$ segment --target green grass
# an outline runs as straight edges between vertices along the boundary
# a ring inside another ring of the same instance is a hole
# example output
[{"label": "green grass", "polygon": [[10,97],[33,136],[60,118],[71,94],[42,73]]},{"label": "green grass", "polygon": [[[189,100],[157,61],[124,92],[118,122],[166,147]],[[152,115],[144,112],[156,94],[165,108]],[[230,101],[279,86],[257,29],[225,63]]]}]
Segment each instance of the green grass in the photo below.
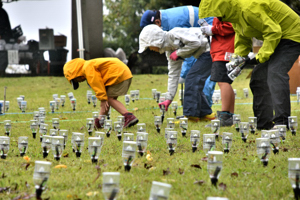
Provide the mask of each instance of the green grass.
[{"label": "green grass", "polygon": [[[122,144],[113,132],[110,138],[105,138],[100,157],[99,168],[92,164],[87,149],[88,134],[84,127],[86,118],[92,117],[92,111],[99,111],[99,101],[96,109],[86,102],[86,91],[90,89],[85,83],[81,83],[78,90],[74,91],[64,77],[37,77],[15,78],[1,78],[0,87],[0,96],[3,96],[3,87],[7,86],[7,98],[10,102],[9,114],[0,116],[0,121],[12,120],[11,143],[7,159],[0,159],[0,188],[10,187],[10,191],[0,192],[0,199],[12,199],[18,196],[35,193],[33,182],[34,160],[46,160],[52,162],[51,175],[47,185],[47,190],[43,192],[42,198],[59,199],[104,199],[102,193],[102,172],[121,172],[120,189],[118,199],[149,199],[152,181],[166,182],[172,185],[170,196],[171,200],[205,199],[209,196],[227,197],[232,200],[247,199],[293,199],[293,192],[288,177],[288,164],[287,159],[291,157],[300,157],[299,135],[293,136],[288,131],[286,141],[282,146],[278,155],[271,154],[268,167],[263,167],[256,153],[256,145],[252,141],[261,136],[259,131],[253,135],[249,135],[247,143],[242,142],[239,134],[231,127],[221,128],[221,132],[232,132],[234,136],[233,146],[228,155],[224,155],[223,166],[219,182],[226,185],[226,189],[212,186],[207,171],[207,162],[201,159],[206,156],[202,149],[202,136],[198,150],[193,154],[189,138],[189,131],[186,139],[179,134],[178,145],[173,156],[169,155],[164,137],[165,122],[162,127],[162,133],[158,134],[154,126],[154,115],[161,115],[157,105],[153,99],[142,99],[151,97],[151,89],[155,87],[158,91],[165,92],[167,88],[167,75],[134,75],[133,81],[130,90],[139,89],[141,99],[129,105],[128,110],[133,111],[142,123],[146,123],[149,136],[147,149],[151,152],[154,161],[147,161],[145,156],[141,157],[137,156],[130,172],[125,172],[122,162]],[[31,131],[29,127],[29,121],[34,118],[32,112],[38,110],[39,106],[47,109],[46,122],[50,127],[52,118],[60,118],[60,128],[69,130],[69,139],[64,154],[68,154],[59,161],[54,160],[51,152],[46,159],[43,159],[41,145],[39,138],[34,140],[31,135]],[[249,88],[249,79],[244,79],[250,70],[246,70],[233,84],[233,88],[237,90],[235,113],[242,115],[242,121],[247,121],[249,116],[253,116],[252,105],[252,93],[247,99],[243,97],[243,88]],[[72,91],[77,100],[77,112],[66,113],[72,109],[69,101],[54,114],[50,113],[49,102],[52,98],[52,94],[66,95]],[[79,159],[72,151],[70,140],[72,132],[81,132],[86,134],[84,151]],[[26,167],[26,161],[18,155],[17,140],[19,136],[29,136],[29,147],[26,155],[31,158],[30,165]],[[211,133],[210,128],[205,128],[206,122],[190,123],[187,130],[200,130],[202,134]],[[25,114],[20,113],[16,98],[20,95],[25,95],[28,106]],[[292,114],[299,117],[299,105],[295,102],[291,102]],[[111,117],[114,122],[119,114],[113,110]],[[59,164],[65,164],[67,168],[57,169],[53,167]],[[214,112],[221,109],[221,104],[212,106]],[[221,138],[217,143],[217,150],[222,151]],[[136,126],[125,130],[136,134]],[[173,117],[173,113],[169,111],[164,118]],[[0,123],[0,130],[4,136],[4,125]],[[169,170],[171,174],[163,175],[163,170]],[[152,166],[152,170],[144,168],[145,164]],[[196,181],[205,181],[202,185],[193,183]],[[178,115],[182,115],[182,108],[178,108]],[[296,101],[296,97],[291,95],[291,101]],[[200,165],[201,169],[190,166],[192,165]],[[180,129],[176,123],[176,130],[180,133]],[[119,98],[124,104],[124,97]],[[91,191],[94,195],[88,196]]]}]

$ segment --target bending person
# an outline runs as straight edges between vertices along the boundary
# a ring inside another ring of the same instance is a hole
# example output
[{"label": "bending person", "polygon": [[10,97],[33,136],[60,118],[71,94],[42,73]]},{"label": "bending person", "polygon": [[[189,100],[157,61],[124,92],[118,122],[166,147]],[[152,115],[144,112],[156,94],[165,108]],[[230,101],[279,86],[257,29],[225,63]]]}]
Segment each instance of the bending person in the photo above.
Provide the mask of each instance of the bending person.
[{"label": "bending person", "polygon": [[236,34],[235,37],[235,53],[240,56],[246,57],[252,48],[252,37],[263,40],[263,44],[256,56],[252,59],[247,58],[246,63],[252,65],[256,65],[251,76],[250,85],[253,95],[253,108],[254,114],[257,118],[257,129],[271,129],[275,125],[283,124],[288,126],[288,118],[291,113],[289,82],[289,77],[288,73],[297,59],[300,53],[300,18],[294,11],[281,1],[277,0],[222,0],[216,1],[206,0],[202,0],[199,7],[199,17],[201,18],[213,16],[218,17],[223,21],[227,22],[231,22]]},{"label": "bending person", "polygon": [[[119,101],[117,100],[118,96],[121,96],[126,94],[130,86],[132,78],[131,70],[126,66],[123,62],[116,58],[99,58],[90,60],[86,60],[79,58],[77,58],[70,61],[65,64],[63,69],[64,75],[69,82],[73,85],[73,89],[76,90],[79,86],[79,82],[82,82],[86,80],[89,85],[94,91],[96,95],[97,99],[101,100],[100,111],[100,115],[107,115],[110,107],[111,106],[117,111],[125,117],[125,121],[124,128],[132,126],[138,123],[138,119],[131,113],[127,111],[126,107]],[[95,126],[98,128],[103,128],[103,124],[100,124],[99,118],[95,118]]]},{"label": "bending person", "polygon": [[[188,117],[190,120],[197,121],[201,118],[205,118],[209,120],[214,119],[214,115],[203,92],[205,81],[211,73],[211,67],[212,63],[209,51],[209,45],[206,37],[202,35],[200,28],[175,28],[168,32],[163,30],[155,25],[148,25],[141,31],[139,38],[139,54],[148,49],[161,53],[165,53],[170,59],[168,67],[169,72],[168,79],[168,92],[169,96],[165,102],[159,103],[165,105],[166,111],[176,93],[183,60],[188,57],[193,56],[198,59],[192,67],[189,72],[186,79],[186,84],[184,98],[184,115]],[[195,99],[189,97],[195,95],[197,99],[197,103],[195,103]],[[192,104],[187,107],[186,104]]]},{"label": "bending person", "polygon": [[[140,27],[143,28],[150,24],[155,24],[160,27],[165,31],[169,31],[176,27],[188,28],[193,27],[199,27],[198,20],[199,20],[198,15],[198,11],[199,11],[198,7],[190,6],[182,6],[178,7],[161,10],[147,10],[143,15],[140,22]],[[210,106],[212,105],[212,97],[214,90],[216,82],[212,81],[208,78],[204,87],[204,92],[209,102]],[[182,70],[181,78],[185,78],[188,72],[196,61],[196,58],[192,57],[184,59],[182,66]],[[210,17],[205,20],[211,25],[214,18]],[[198,97],[194,96],[194,103],[195,105]],[[169,97],[171,101],[175,97]],[[170,58],[167,56],[168,61],[170,62]],[[206,62],[210,62],[208,57]],[[180,83],[182,83],[184,80],[181,79]],[[172,88],[167,88],[170,90]],[[171,74],[168,75],[172,76]]]}]

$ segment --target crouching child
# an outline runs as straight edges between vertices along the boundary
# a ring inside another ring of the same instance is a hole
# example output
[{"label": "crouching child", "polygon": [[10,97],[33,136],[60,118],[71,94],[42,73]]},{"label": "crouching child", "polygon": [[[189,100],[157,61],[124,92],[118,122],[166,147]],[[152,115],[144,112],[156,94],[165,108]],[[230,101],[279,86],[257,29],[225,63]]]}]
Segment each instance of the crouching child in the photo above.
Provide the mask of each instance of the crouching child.
[{"label": "crouching child", "polygon": [[[131,113],[127,111],[126,107],[119,101],[117,99],[118,97],[126,94],[130,86],[132,78],[132,74],[130,70],[123,62],[116,58],[99,58],[90,60],[86,60],[79,58],[77,58],[70,61],[65,64],[63,69],[64,75],[68,81],[72,84],[74,90],[78,89],[79,85],[79,82],[87,81],[88,85],[93,89],[97,98],[101,101],[100,110],[100,115],[107,115],[109,110],[110,106],[112,107],[121,114],[125,117],[125,121],[124,128],[132,126],[138,123],[138,119]],[[100,124],[99,118],[95,118],[95,126],[98,128],[102,128],[104,124]]]}]

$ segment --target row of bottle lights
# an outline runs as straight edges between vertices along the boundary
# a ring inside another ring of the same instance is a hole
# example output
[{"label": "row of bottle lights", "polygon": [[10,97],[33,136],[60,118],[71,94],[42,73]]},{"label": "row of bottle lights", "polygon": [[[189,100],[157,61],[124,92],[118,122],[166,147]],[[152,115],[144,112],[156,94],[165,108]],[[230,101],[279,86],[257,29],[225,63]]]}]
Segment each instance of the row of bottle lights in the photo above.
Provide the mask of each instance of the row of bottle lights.
[{"label": "row of bottle lights", "polygon": [[[66,99],[66,95],[61,95],[58,98],[58,94],[52,94],[53,100],[49,101],[50,109],[52,113],[59,109],[60,106],[64,107]],[[130,105],[129,104],[131,98],[133,102],[139,100],[139,90],[132,90],[131,92],[130,90],[130,95],[125,95],[125,99],[126,105]],[[21,96],[17,98],[17,102],[20,110],[24,113],[26,111],[27,105],[27,101],[25,101],[25,96],[23,95],[19,95]],[[87,90],[87,95],[86,93],[87,101],[89,105],[92,101],[93,107],[97,107],[97,101],[98,101],[96,97],[92,92],[91,90]],[[76,108],[77,101],[72,92],[68,92],[68,97],[70,101],[73,112],[74,110],[75,112]],[[10,102],[9,101],[5,101],[5,111],[6,113],[9,109]],[[2,110],[1,111],[0,109],[0,113],[3,113]],[[2,109],[2,105],[1,108]]]},{"label": "row of bottle lights", "polygon": [[[59,110],[59,106],[64,107],[66,99],[66,95],[61,95],[58,98],[58,94],[52,94],[53,100],[49,101],[50,111],[54,114],[55,110]],[[131,99],[132,101],[133,102],[139,100],[139,90],[131,90],[130,93],[125,95],[125,101],[126,105],[129,105]],[[25,101],[25,96],[21,95],[17,98],[17,102],[20,110],[24,113],[26,112],[27,106],[27,101]],[[96,97],[92,92],[91,90],[87,90],[87,95],[86,93],[87,101],[88,105],[92,102],[94,107],[96,107],[98,101]],[[72,92],[68,92],[68,97],[70,101],[72,110],[75,111],[76,107],[77,101]],[[160,96],[160,92],[156,92],[155,96],[158,98],[157,102],[161,102],[165,100],[165,94],[167,93],[162,93],[161,99]],[[5,101],[5,112],[8,112],[10,105],[10,101]],[[4,113],[3,112],[3,107],[4,102],[0,101],[0,114]],[[177,102],[175,102],[171,105],[173,105],[177,104]]]},{"label": "row of bottle lights", "polygon": [[[53,100],[49,101],[50,107],[52,113],[59,109],[60,105],[64,107],[66,96],[67,95],[61,95],[58,98],[58,94],[53,94]],[[132,102],[139,100],[139,90],[130,90],[130,95],[128,94],[125,95],[125,101],[126,105],[129,105],[130,101],[131,98]],[[152,89],[152,93],[153,99],[156,99],[157,103],[159,103],[165,101],[167,93],[162,93],[158,91],[156,90],[158,89]],[[25,97],[24,95],[20,95],[17,99],[18,104],[21,111],[25,113],[27,106],[27,101],[25,101]],[[94,96],[91,90],[87,90],[87,94],[86,94],[88,105],[92,102],[94,107],[96,107],[97,103],[97,99],[95,95]],[[76,99],[71,91],[68,95],[68,96],[70,100],[73,111],[77,110],[76,109]],[[221,101],[220,91],[214,91],[213,97],[212,98],[214,103],[218,103],[220,99]],[[176,110],[178,106],[178,102],[174,101],[173,100],[172,105],[173,110],[176,114]],[[248,88],[244,88],[243,90],[245,99],[246,98],[248,98],[249,94]],[[10,101],[5,101],[5,107],[6,113],[9,109]],[[297,90],[297,100],[299,104],[300,94],[300,87],[298,87]],[[184,93],[184,90],[179,90],[179,98],[181,102],[182,93]],[[1,110],[3,106],[1,106],[0,105],[0,113],[4,113]],[[235,96],[236,94],[236,89],[235,91]],[[0,102],[1,104],[2,105],[3,103]]]},{"label": "row of bottle lights", "polygon": [[[218,120],[212,120],[212,130],[215,134],[203,134],[203,138],[204,142],[203,147],[205,150],[205,142],[208,149],[207,155],[215,153],[214,160],[218,160],[216,156],[220,156],[224,153],[216,151],[212,151],[213,147],[212,143],[214,143],[216,137],[218,137],[219,132],[218,132],[220,124]],[[136,151],[136,143],[131,141],[124,141],[122,154],[123,160],[125,166],[125,170],[129,171]],[[256,121],[255,117],[249,118],[249,122],[240,122],[239,115],[235,115],[234,119],[236,126],[236,130],[241,131],[242,139],[248,136],[242,135],[248,133],[250,128],[251,132],[256,129]],[[257,138],[257,151],[263,163],[266,163],[270,150],[270,144],[268,144],[268,138]],[[177,142],[177,131],[167,131],[168,138],[167,142],[169,147],[170,154],[173,155]],[[65,137],[61,136],[54,136],[54,141],[57,145],[52,145],[52,149],[54,153],[54,157],[61,157],[56,155],[61,154],[58,147],[62,145],[65,141]],[[223,133],[223,144],[225,144],[224,152],[229,152],[231,145],[232,138],[232,133]],[[200,138],[200,131],[192,130],[191,133],[191,139],[193,151],[198,146],[197,143],[199,144]],[[214,185],[218,179],[222,166],[214,166],[210,172],[211,179]],[[297,128],[297,119],[294,115],[289,118],[289,126],[294,135]],[[24,137],[19,137],[19,143],[20,155],[25,154],[24,149],[25,151],[24,145],[26,142]],[[182,130],[182,135],[185,135],[187,128],[187,119],[183,118],[180,123],[180,126]],[[80,136],[77,135],[77,140],[74,151],[76,152],[80,151],[80,145],[83,144],[81,140]],[[91,153],[92,161],[95,160],[98,150],[95,150],[96,142],[94,140],[94,148],[89,148],[94,150],[88,151]],[[87,130],[91,129],[93,122],[90,121],[94,119],[89,117],[87,124]],[[156,129],[159,125],[159,117],[161,121],[161,116],[155,116],[155,123]],[[166,129],[172,129],[172,118],[168,118],[168,125]],[[262,137],[266,137],[273,138],[271,136],[275,134],[269,134],[263,131],[262,133]],[[111,130],[111,123],[107,120],[105,120],[105,124],[110,124],[106,130]],[[129,138],[132,133],[124,133],[125,138]],[[118,130],[114,129],[117,133],[121,133],[123,131]],[[105,134],[108,136],[108,132],[104,133],[98,132],[103,135]],[[147,140],[146,143],[143,153],[145,151],[147,144]],[[101,151],[101,146],[98,154],[99,155]],[[55,137],[60,137],[56,141]],[[84,134],[80,133],[78,135],[82,134],[84,139]],[[280,136],[282,138],[286,138],[284,133],[284,137]],[[88,139],[92,141],[93,137]],[[115,128],[119,126],[115,124]],[[205,135],[212,135],[210,137]],[[120,138],[119,134],[116,135]],[[127,145],[126,142],[130,142]],[[286,129],[286,127],[281,127]],[[208,167],[209,170],[211,167]],[[124,116],[120,116],[121,118]],[[134,155],[132,154],[134,151]],[[296,181],[297,183],[297,176]],[[53,142],[53,136],[52,139]],[[102,142],[103,145],[103,139]],[[90,141],[89,144],[90,147]]]},{"label": "row of bottle lights", "polygon": [[[262,138],[257,138],[256,141],[258,155],[264,165],[267,165],[270,154],[270,144],[274,145],[273,148],[273,152],[278,151],[280,142],[279,135],[279,131],[274,130],[270,131],[262,131]],[[54,137],[43,135],[44,131],[41,131],[43,139],[42,144],[44,156],[47,155],[52,145],[53,154],[55,159],[59,160],[62,153],[62,147],[66,140],[64,136],[54,136]],[[133,142],[133,133],[124,133],[123,153],[122,154],[125,170],[129,171],[136,151],[136,142]],[[104,138],[105,135],[109,137],[110,133],[106,132],[97,132],[96,137],[94,138],[89,138],[89,149],[94,149],[89,151],[93,162],[97,162],[97,159],[100,153]],[[171,156],[174,152],[177,144],[177,131],[173,131],[174,127],[174,123],[170,117],[166,128],[167,142]],[[215,140],[218,135],[217,130],[212,134],[203,134],[203,150],[208,153],[213,151],[215,147]],[[81,151],[84,144],[84,133],[73,133],[72,139],[73,149],[77,156],[80,157]],[[139,141],[138,148],[138,152],[142,155],[146,151],[147,141],[147,132],[138,132],[137,141]],[[193,152],[196,150],[200,140],[200,131],[196,130],[191,130],[191,140]],[[224,152],[228,153],[232,143],[232,133],[223,133],[223,138],[222,142],[224,146]],[[26,151],[26,146],[29,142],[24,141],[24,137],[19,137],[19,145],[20,153],[24,155]],[[121,138],[123,124],[121,120],[115,123],[115,131],[120,141]],[[9,149],[9,138],[2,137],[3,142],[0,142],[2,144],[2,150],[5,154],[8,147]],[[187,119],[181,119],[180,126],[182,130],[182,134],[185,135],[187,128]],[[212,120],[212,130],[219,129],[219,120]],[[108,121],[104,119],[104,122],[107,130],[112,131],[111,123],[105,123]],[[146,131],[145,124],[139,124],[138,131]],[[100,147],[97,147],[95,139],[99,138]],[[93,118],[88,119],[87,127],[90,127],[91,121]],[[53,127],[59,127],[54,119]],[[62,129],[63,135],[67,137],[67,135]],[[154,124],[157,125],[157,119]],[[120,116],[122,121],[123,117],[124,116]],[[95,146],[99,149],[95,150]],[[90,145],[94,144],[94,146],[90,146]]]},{"label": "row of bottle lights", "polygon": [[[53,114],[56,111],[54,110],[59,110],[60,105],[61,106],[64,107],[66,99],[66,95],[60,95],[60,97],[58,97],[58,94],[52,94],[53,100],[49,101],[50,109]],[[25,101],[25,96],[23,95],[19,95],[21,96],[17,97],[17,101],[19,108],[22,112],[24,114],[27,108],[27,101]],[[96,107],[98,101],[95,95],[93,95],[92,91],[88,90],[87,93],[87,101],[89,105],[92,101],[94,107]],[[76,98],[75,98],[73,93],[72,92],[68,92],[68,97],[70,101],[73,112],[74,111],[76,110]],[[8,112],[10,105],[10,101],[5,101],[5,112]],[[0,101],[0,114],[4,113],[3,111],[4,105],[3,107],[4,102]]]},{"label": "row of bottle lights", "polygon": [[[222,159],[223,152],[217,151],[208,151],[208,164],[207,168],[212,182],[215,186],[219,178],[222,167]],[[138,143],[131,141],[124,141],[123,146],[123,152],[122,154],[124,166],[126,171],[130,171],[131,165],[135,157],[135,153],[138,146]],[[299,182],[299,174],[300,170],[299,166],[300,160],[299,158],[289,158],[289,177],[295,192],[297,192],[297,179]],[[98,137],[89,138],[89,151],[91,155],[92,161],[98,158],[101,150],[102,144],[103,146],[104,132]],[[81,151],[83,144],[84,134],[80,133],[73,133],[75,140],[76,146],[75,144],[76,154]],[[55,155],[59,152],[58,148],[62,149],[62,143],[63,137],[60,138],[60,142],[55,142],[58,137],[54,136],[52,139],[52,144],[54,143],[56,145],[52,145],[52,149]],[[269,152],[267,149],[268,145],[266,144],[268,140],[264,140],[265,144],[261,143],[257,146],[261,146],[263,151],[261,155]],[[46,142],[51,139],[51,136],[50,136],[42,140]],[[45,186],[45,183],[43,182],[44,178],[38,180],[44,183],[39,185]],[[34,184],[38,185],[36,179]],[[127,137],[124,135],[125,139]],[[138,142],[138,136],[137,139]],[[33,176],[36,177],[36,175]]]},{"label": "row of bottle lights", "polygon": [[[249,122],[240,122],[240,115],[233,115],[234,124],[236,125],[236,130],[240,132],[243,141],[246,142],[248,134],[250,129],[251,133],[254,133],[256,129],[256,117],[249,117]],[[286,129],[286,125],[278,125],[279,131],[274,130],[269,136],[271,140],[272,147],[274,152],[278,152],[279,149],[280,137],[285,141]],[[48,125],[43,123],[45,112],[42,107],[39,111],[34,111],[34,117],[39,119],[40,131],[41,135],[45,135],[47,133]],[[204,141],[210,141],[209,137],[213,137],[213,135],[218,138],[220,126],[220,120],[212,120],[211,129],[214,134],[203,134]],[[168,141],[169,150],[171,155],[174,153],[177,142],[177,132],[171,132],[170,137]],[[197,136],[196,129],[191,135],[192,148],[195,153],[200,140],[200,132]],[[119,116],[120,119],[115,123],[115,130],[120,141],[121,140],[122,130],[123,126],[119,124],[121,120],[124,125],[124,116]],[[104,126],[106,134],[109,137],[112,126],[112,121],[104,118],[106,116],[100,116],[100,122],[105,120],[105,126]],[[297,117],[292,115],[289,119],[289,126],[294,136],[296,133],[297,125]],[[185,136],[187,128],[187,120],[187,118],[180,119],[180,125],[181,131],[183,136]],[[93,130],[94,118],[87,118],[87,129],[90,135]],[[160,116],[155,116],[155,126],[158,132],[160,132],[160,127],[162,123],[163,118]],[[10,120],[5,120],[4,124],[7,136],[9,134],[11,127]],[[58,118],[53,118],[53,129],[49,130],[52,132],[59,128]],[[171,129],[174,125],[174,118],[168,118],[167,129]],[[37,119],[31,121],[31,130],[36,130],[35,125],[37,125]],[[92,117],[96,118],[98,116],[98,112],[94,112]],[[223,139],[227,138],[231,140],[229,134],[225,133],[226,137]],[[230,146],[230,142],[223,142],[228,146]],[[263,130],[262,135],[267,135]],[[229,149],[226,149],[225,152],[229,152]],[[34,138],[36,133],[33,132]],[[72,99],[72,97],[69,98]]]},{"label": "row of bottle lights", "polygon": [[[280,137],[284,143],[286,135],[286,125],[277,125],[277,129],[268,131],[266,130],[262,130],[262,138],[270,138],[270,143],[274,152],[274,153],[279,151]],[[257,121],[256,117],[249,117],[249,122],[240,122],[240,115],[234,115],[233,119],[236,126],[236,130],[241,133],[241,139],[246,143],[249,131],[253,134],[256,132]],[[30,126],[34,139],[36,136],[37,130],[39,126],[40,141],[47,133],[49,125],[44,123],[45,115],[45,111],[40,107],[40,111],[34,112],[34,120],[30,120]],[[177,142],[177,131],[174,131],[175,125],[174,118],[167,118],[167,126],[165,130],[165,134],[171,155],[174,153]],[[219,138],[220,120],[211,120],[211,130],[213,134],[203,134],[203,147],[205,151],[209,147],[211,142],[214,143],[214,138]],[[59,118],[53,118],[52,123],[53,129],[50,129],[50,135],[55,136],[59,134],[62,136],[67,137],[67,130],[59,130]],[[117,134],[118,139],[121,140],[123,128],[125,121],[124,116],[118,116],[116,121],[114,123],[114,130]],[[100,118],[100,124],[104,124],[104,132],[108,138],[110,136],[112,129],[112,120],[106,119],[107,116],[103,115]],[[191,140],[193,152],[196,151],[200,141],[200,131],[196,130],[191,130]],[[98,112],[93,112],[93,118],[86,118],[86,127],[89,134],[91,136],[94,129],[94,119],[98,116]],[[223,135],[224,152],[228,152],[231,145],[232,137],[232,133],[225,133]],[[289,126],[293,135],[296,135],[296,130],[298,125],[296,116],[289,116]],[[182,136],[186,136],[188,126],[188,122],[187,118],[181,118],[179,124],[181,130]],[[160,133],[162,122],[161,116],[154,116],[154,124],[158,133]],[[9,136],[11,131],[11,120],[4,120],[5,135]],[[146,132],[146,127],[145,123],[139,123],[137,132]],[[224,148],[228,145],[228,149]]]},{"label": "row of bottle lights", "polygon": [[[58,110],[60,105],[60,103],[63,108],[65,101],[65,95],[61,95],[59,99],[57,94],[53,94],[53,100],[49,102],[51,111],[53,113],[56,111],[54,110]],[[125,101],[126,105],[129,105],[130,99],[132,99],[132,102],[139,100],[139,90],[131,90],[130,93],[130,95],[126,94],[125,97]],[[93,107],[96,107],[97,103],[98,99],[97,101],[96,95],[93,94],[91,90],[87,90],[87,94],[86,95],[87,99],[87,103],[90,104],[91,102],[93,103]],[[71,103],[72,109],[74,112],[76,109],[76,99],[71,91],[68,95],[69,98]]]},{"label": "row of bottle lights", "polygon": [[[36,189],[37,197],[41,197],[42,192],[46,189],[46,184],[50,176],[51,168],[52,163],[44,161],[35,161],[35,167],[33,177],[34,184]],[[102,191],[103,195],[106,200],[111,200],[116,199],[119,192],[120,178],[120,172],[102,172]],[[154,181],[153,180],[151,188],[149,200],[168,199],[171,191],[172,185],[170,184]],[[215,162],[214,159],[219,159],[219,155],[211,152],[210,156],[212,161],[209,158],[208,162]],[[293,167],[296,163],[299,165],[300,159],[294,160],[289,159],[289,167]],[[228,198],[222,197],[207,197],[207,200],[228,200]],[[289,175],[290,177],[290,170]],[[216,171],[213,172],[216,173]]]},{"label": "row of bottle lights", "polygon": [[[119,190],[120,174],[119,172],[104,172],[103,174],[102,191],[105,198],[109,200],[114,199],[117,195]],[[52,162],[36,161],[34,173],[33,178],[37,191],[37,195],[41,195],[42,191],[45,189],[46,183],[50,175],[51,168],[50,167]],[[221,173],[223,160],[223,152],[217,151],[209,151],[208,154],[207,169],[213,185],[217,184],[219,177]],[[288,176],[293,189],[295,196],[297,200],[300,194],[299,180],[300,172],[300,158],[288,158]],[[159,198],[168,199],[171,187],[171,185],[169,184],[153,181],[151,190],[150,195],[150,199],[155,199]],[[131,142],[127,142],[127,145],[124,141],[123,149],[126,148],[128,152],[134,151],[136,147],[136,143]],[[134,157],[129,157],[128,160],[133,160]],[[215,200],[220,199],[219,197]]]}]

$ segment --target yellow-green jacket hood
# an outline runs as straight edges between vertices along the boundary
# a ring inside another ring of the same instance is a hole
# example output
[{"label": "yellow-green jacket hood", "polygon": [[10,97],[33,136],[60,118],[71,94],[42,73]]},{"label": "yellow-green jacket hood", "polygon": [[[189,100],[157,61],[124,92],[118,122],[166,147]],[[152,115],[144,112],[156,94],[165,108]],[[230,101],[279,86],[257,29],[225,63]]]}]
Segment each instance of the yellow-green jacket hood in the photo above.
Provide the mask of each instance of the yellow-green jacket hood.
[{"label": "yellow-green jacket hood", "polygon": [[222,17],[222,21],[235,22],[239,21],[238,20],[238,13],[240,13],[240,7],[242,3],[242,2],[235,0],[201,0],[201,2],[199,6],[199,19],[209,17]]}]

